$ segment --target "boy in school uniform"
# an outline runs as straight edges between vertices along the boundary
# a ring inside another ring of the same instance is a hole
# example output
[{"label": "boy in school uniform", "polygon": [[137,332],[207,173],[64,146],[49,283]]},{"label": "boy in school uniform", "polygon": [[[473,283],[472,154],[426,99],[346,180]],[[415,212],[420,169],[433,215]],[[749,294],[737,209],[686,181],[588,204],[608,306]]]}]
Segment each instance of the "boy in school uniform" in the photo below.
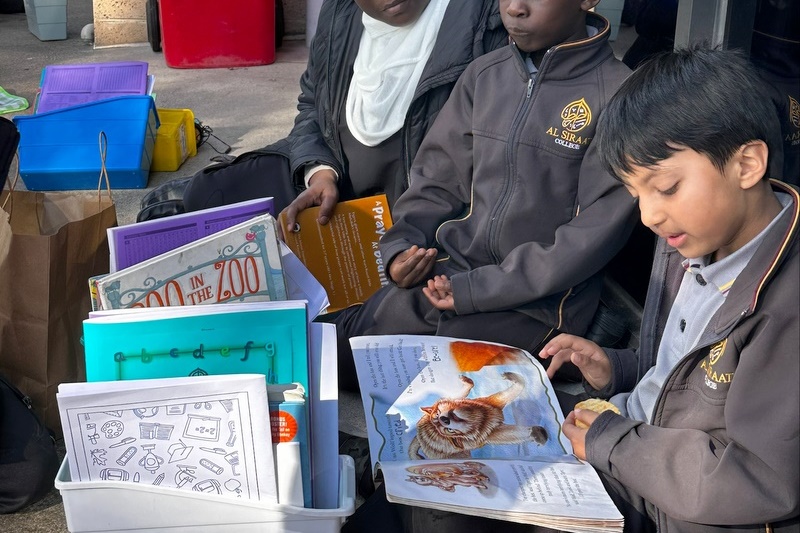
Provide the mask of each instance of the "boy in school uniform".
[{"label": "boy in school uniform", "polygon": [[[642,222],[657,234],[658,242],[641,328],[641,343],[637,351],[603,349],[591,342],[571,335],[556,336],[538,354],[551,359],[548,375],[570,360],[581,370],[589,396],[608,398],[622,413],[575,410],[568,415],[563,428],[578,457],[587,460],[599,471],[626,520],[626,532],[797,532],[800,528],[800,269],[798,246],[799,194],[792,186],[767,178],[771,151],[780,145],[780,127],[770,100],[762,94],[763,84],[745,57],[735,52],[696,48],[658,56],[636,70],[605,109],[595,141],[603,161],[638,201]],[[576,427],[576,420],[589,426],[587,430]]]},{"label": "boy in school uniform", "polygon": [[357,389],[349,337],[373,334],[433,334],[506,343],[536,352],[546,339],[561,331],[585,332],[598,305],[603,267],[623,245],[635,220],[634,204],[621,185],[602,167],[592,141],[599,114],[630,70],[616,59],[608,42],[609,24],[604,18],[589,12],[600,0],[499,0],[501,17],[511,39],[510,45],[474,60],[461,77],[420,148],[411,170],[409,187],[393,208],[394,226],[381,238],[380,247],[391,283],[361,304],[344,310],[336,319],[339,347],[340,388]]}]

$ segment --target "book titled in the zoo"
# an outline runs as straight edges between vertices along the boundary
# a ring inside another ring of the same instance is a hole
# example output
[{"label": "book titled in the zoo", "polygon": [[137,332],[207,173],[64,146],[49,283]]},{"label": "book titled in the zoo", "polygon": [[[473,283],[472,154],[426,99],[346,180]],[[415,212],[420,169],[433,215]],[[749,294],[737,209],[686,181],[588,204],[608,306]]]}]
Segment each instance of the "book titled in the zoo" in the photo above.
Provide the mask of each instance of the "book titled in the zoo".
[{"label": "book titled in the zoo", "polygon": [[276,301],[288,299],[275,220],[270,214],[264,214],[106,276],[97,282],[97,294],[100,309],[120,309],[124,308],[180,306],[255,301]]}]

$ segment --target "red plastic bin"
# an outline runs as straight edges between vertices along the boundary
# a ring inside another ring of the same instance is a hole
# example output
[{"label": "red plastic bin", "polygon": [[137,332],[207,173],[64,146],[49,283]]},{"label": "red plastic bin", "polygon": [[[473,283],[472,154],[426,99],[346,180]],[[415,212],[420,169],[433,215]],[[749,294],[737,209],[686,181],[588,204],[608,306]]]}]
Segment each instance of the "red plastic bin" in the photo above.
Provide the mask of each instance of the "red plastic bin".
[{"label": "red plastic bin", "polygon": [[175,68],[216,68],[249,66],[269,64],[275,62],[275,0],[238,0],[234,2],[223,2],[208,0],[159,0],[159,7],[162,47],[166,65]]}]

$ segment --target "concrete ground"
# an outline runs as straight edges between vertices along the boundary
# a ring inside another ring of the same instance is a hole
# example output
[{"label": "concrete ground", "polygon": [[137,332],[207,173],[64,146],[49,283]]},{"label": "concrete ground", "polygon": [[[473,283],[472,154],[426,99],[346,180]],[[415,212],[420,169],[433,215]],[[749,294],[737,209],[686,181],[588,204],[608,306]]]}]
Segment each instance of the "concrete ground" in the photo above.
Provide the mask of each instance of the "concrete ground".
[{"label": "concrete ground", "polygon": [[[93,21],[92,0],[68,0],[67,40],[40,42],[28,29],[25,14],[0,14],[0,86],[10,93],[27,99],[32,107],[18,114],[31,114],[42,72],[46,65],[136,60],[149,62],[149,73],[154,75],[157,106],[164,108],[188,108],[223,141],[231,146],[233,155],[264,146],[281,138],[290,131],[296,111],[296,100],[299,93],[299,78],[305,68],[308,52],[303,35],[289,36],[278,50],[275,62],[270,65],[240,68],[202,69],[174,69],[167,66],[162,53],[154,53],[148,44],[98,49],[81,39],[81,29]],[[184,163],[177,172],[151,172],[147,188],[113,190],[119,225],[134,223],[142,195],[168,180],[191,175],[208,165],[217,153],[209,144],[222,147],[214,138],[198,149],[198,154]],[[68,531],[62,501],[55,488],[45,499],[16,514],[0,516],[0,532],[19,533],[60,533]],[[357,435],[361,414],[357,398],[350,398],[341,415],[340,429]],[[613,45],[619,58],[636,37],[632,28],[622,27]],[[21,179],[17,187],[25,189]]]}]

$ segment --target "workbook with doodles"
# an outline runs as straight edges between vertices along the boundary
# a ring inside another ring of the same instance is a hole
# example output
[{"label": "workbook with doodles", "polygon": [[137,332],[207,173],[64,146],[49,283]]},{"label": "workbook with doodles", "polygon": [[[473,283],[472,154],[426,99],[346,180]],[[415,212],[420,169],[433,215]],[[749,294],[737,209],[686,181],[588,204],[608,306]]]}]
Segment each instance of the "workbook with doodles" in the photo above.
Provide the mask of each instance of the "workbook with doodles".
[{"label": "workbook with doodles", "polygon": [[71,478],[75,481],[116,480],[274,503],[278,502],[272,447],[270,437],[266,382],[261,374],[237,374],[140,380],[60,384],[57,396]]}]

